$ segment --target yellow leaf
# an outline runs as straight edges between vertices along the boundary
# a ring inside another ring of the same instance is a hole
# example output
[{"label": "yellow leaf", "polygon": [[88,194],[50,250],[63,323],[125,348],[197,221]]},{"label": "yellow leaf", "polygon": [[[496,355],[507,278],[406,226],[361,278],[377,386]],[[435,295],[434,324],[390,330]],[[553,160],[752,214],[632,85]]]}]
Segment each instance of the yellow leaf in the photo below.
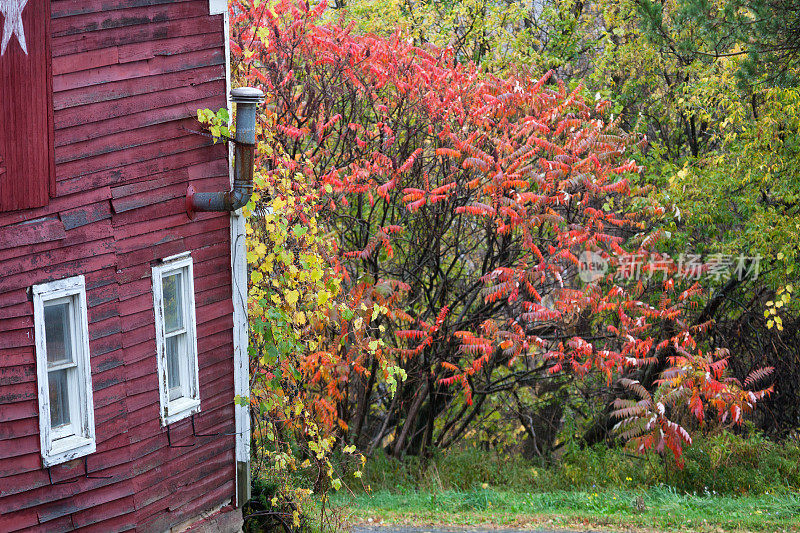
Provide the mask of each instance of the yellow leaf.
[{"label": "yellow leaf", "polygon": [[322,306],[326,304],[329,298],[330,294],[326,291],[320,291],[317,296],[317,304],[318,306]]},{"label": "yellow leaf", "polygon": [[289,291],[285,294],[285,298],[287,302],[291,305],[295,305],[299,299],[299,295],[298,291],[293,289]]}]

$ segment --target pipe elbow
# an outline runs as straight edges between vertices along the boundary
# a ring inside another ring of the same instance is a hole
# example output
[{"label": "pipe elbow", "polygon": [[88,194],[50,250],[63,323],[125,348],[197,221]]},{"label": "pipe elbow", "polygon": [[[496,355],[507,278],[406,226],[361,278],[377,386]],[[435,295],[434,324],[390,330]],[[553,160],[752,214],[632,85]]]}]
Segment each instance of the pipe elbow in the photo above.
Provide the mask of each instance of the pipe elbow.
[{"label": "pipe elbow", "polygon": [[230,200],[229,211],[236,211],[245,206],[249,201],[253,192],[253,187],[251,183],[248,188],[235,189],[230,192]]},{"label": "pipe elbow", "polygon": [[255,133],[256,107],[263,99],[264,95],[261,90],[245,87],[235,89],[231,91],[232,102],[237,103],[236,134],[234,156],[234,178],[231,190],[216,192],[196,192],[193,186],[188,187],[185,203],[187,213],[190,219],[194,219],[195,213],[199,211],[226,212],[234,212],[247,204],[252,196],[256,145]]}]

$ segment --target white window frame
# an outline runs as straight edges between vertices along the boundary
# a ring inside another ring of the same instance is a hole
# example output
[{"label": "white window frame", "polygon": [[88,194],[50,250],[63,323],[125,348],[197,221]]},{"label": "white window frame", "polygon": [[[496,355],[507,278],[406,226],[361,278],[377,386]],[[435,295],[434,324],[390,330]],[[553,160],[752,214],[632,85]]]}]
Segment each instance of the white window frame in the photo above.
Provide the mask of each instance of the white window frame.
[{"label": "white window frame", "polygon": [[[82,275],[32,286],[34,314],[35,349],[36,353],[41,453],[44,466],[48,467],[96,452],[96,440],[87,311],[85,279]],[[46,304],[58,300],[71,302],[71,319],[70,338],[73,362],[67,365],[74,370],[68,383],[69,391],[70,424],[64,428],[52,429],[50,413],[49,376],[51,369],[48,364],[44,308]]]},{"label": "white window frame", "polygon": [[[180,420],[200,411],[200,393],[193,270],[193,261],[189,251],[162,260],[161,264],[152,267],[152,278],[155,318],[156,342],[161,421],[164,426]],[[168,369],[166,350],[167,335],[165,328],[162,282],[163,278],[177,272],[183,272],[182,295],[183,320],[186,337],[185,360],[181,361],[181,376],[180,381],[181,397],[169,400]]]}]

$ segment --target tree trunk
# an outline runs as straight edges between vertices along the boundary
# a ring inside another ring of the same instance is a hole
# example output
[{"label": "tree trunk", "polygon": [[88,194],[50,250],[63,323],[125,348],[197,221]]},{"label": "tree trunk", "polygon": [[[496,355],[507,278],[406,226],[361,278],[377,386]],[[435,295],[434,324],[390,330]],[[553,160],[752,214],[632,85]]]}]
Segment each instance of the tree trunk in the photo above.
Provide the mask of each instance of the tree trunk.
[{"label": "tree trunk", "polygon": [[370,371],[370,375],[360,400],[356,415],[356,422],[351,443],[356,444],[360,441],[362,435],[364,424],[370,403],[371,392],[375,382],[375,376],[378,369],[378,360],[374,356]]},{"label": "tree trunk", "polygon": [[390,422],[393,413],[401,392],[401,388],[398,387],[394,395],[391,403],[387,411],[386,417],[383,422],[380,429],[372,441],[367,451],[367,456],[371,456],[376,446],[379,444],[383,437]]},{"label": "tree trunk", "polygon": [[428,382],[426,379],[424,386],[417,394],[410,408],[400,433],[395,442],[393,453],[394,457],[399,457],[403,450],[403,446],[410,430],[414,423],[421,407],[429,392],[429,387]]}]

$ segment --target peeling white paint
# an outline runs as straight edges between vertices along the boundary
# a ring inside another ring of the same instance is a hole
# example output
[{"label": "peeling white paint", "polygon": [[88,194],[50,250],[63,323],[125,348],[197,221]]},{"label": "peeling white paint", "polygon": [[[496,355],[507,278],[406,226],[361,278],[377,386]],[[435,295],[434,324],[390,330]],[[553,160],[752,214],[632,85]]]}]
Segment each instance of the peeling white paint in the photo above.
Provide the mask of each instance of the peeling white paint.
[{"label": "peeling white paint", "polygon": [[[193,261],[189,251],[163,259],[162,264],[152,267],[152,284],[154,304],[157,361],[161,418],[162,425],[167,425],[199,412],[201,402],[199,380],[195,301],[193,267]],[[186,369],[185,375],[181,379],[182,396],[173,400],[169,400],[166,352],[166,338],[164,324],[162,277],[175,272],[182,272],[185,281],[182,289],[184,320],[187,337],[187,351],[184,355],[186,359],[183,363]]]},{"label": "peeling white paint", "polygon": [[[83,275],[33,286],[34,325],[37,372],[40,434],[41,454],[45,468],[93,453],[96,449],[93,395],[89,342],[85,279]],[[55,432],[52,426],[50,416],[50,401],[48,363],[44,313],[45,302],[71,297],[74,324],[70,334],[74,351],[72,355],[76,367],[68,383],[70,397],[73,398],[70,408],[70,418],[72,422],[66,431],[62,428]]]}]

